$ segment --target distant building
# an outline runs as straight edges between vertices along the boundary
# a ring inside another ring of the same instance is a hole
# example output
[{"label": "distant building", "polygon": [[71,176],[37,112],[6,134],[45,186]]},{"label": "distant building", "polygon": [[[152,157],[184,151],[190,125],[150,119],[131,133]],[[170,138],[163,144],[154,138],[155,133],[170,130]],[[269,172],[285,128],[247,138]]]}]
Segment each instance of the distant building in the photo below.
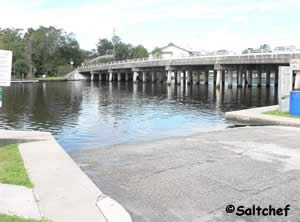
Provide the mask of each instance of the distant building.
[{"label": "distant building", "polygon": [[264,44],[262,45],[258,48],[248,48],[242,51],[242,54],[246,54],[259,53],[268,53],[272,52],[272,51],[271,47],[267,44]]},{"label": "distant building", "polygon": [[169,43],[167,46],[157,49],[155,53],[150,53],[150,58],[168,59],[174,58],[187,57],[192,56],[193,54],[193,52],[191,51],[178,46],[173,43]]},{"label": "distant building", "polygon": [[274,52],[293,52],[297,51],[297,48],[294,46],[279,46],[274,48]]}]

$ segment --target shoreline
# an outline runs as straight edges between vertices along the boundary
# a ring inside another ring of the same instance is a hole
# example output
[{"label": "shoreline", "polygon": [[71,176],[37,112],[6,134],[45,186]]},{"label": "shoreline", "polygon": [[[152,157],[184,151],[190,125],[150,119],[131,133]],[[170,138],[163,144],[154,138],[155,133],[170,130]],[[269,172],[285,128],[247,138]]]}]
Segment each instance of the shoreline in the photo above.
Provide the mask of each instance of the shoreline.
[{"label": "shoreline", "polygon": [[34,185],[33,190],[36,197],[38,206],[43,216],[53,222],[62,222],[66,221],[79,222],[85,221],[96,222],[117,222],[121,221],[128,222],[132,221],[130,216],[125,209],[118,203],[103,193],[94,183],[79,167],[72,159],[63,148],[59,145],[51,134],[46,132],[28,131],[22,131],[0,130],[0,144],[3,139],[5,144],[10,143],[18,143],[20,152],[23,159],[25,167]]}]

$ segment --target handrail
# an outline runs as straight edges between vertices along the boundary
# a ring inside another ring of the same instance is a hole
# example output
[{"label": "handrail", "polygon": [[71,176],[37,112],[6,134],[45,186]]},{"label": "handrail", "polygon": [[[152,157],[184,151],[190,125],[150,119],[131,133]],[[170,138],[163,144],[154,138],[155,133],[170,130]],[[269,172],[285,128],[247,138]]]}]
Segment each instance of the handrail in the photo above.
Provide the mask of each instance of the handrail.
[{"label": "handrail", "polygon": [[121,60],[110,62],[94,64],[89,64],[81,66],[80,69],[84,69],[85,68],[103,66],[107,65],[122,64],[126,64],[138,62],[142,62],[163,61],[174,61],[190,59],[214,59],[218,60],[221,58],[231,58],[229,57],[238,58],[246,58],[250,59],[251,57],[256,58],[263,57],[263,56],[267,57],[276,58],[280,56],[285,56],[289,55],[292,56],[296,55],[300,55],[300,52],[273,52],[271,53],[259,53],[239,54],[219,55],[205,55],[201,56],[201,55],[194,56],[180,57],[168,59],[152,58],[145,58],[131,59]]}]

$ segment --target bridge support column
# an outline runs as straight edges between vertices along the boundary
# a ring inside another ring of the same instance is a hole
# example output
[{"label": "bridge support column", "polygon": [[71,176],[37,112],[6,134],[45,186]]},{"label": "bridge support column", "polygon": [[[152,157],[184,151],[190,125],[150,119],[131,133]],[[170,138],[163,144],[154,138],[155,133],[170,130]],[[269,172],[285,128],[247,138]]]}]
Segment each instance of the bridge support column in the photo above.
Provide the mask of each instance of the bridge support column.
[{"label": "bridge support column", "polygon": [[216,85],[217,77],[217,70],[214,70],[213,77],[213,84]]},{"label": "bridge support column", "polygon": [[186,71],[186,84],[189,85],[192,83],[192,75],[191,71]]},{"label": "bridge support column", "polygon": [[180,82],[181,86],[184,86],[185,82],[185,71],[180,71]]},{"label": "bridge support column", "polygon": [[172,84],[175,84],[176,80],[176,75],[175,71],[172,71],[171,74],[171,80]]},{"label": "bridge support column", "polygon": [[170,70],[168,70],[167,75],[167,85],[171,85],[172,79],[172,71]]},{"label": "bridge support column", "polygon": [[274,82],[275,86],[278,86],[279,77],[279,73],[278,66],[275,70],[275,84]]},{"label": "bridge support column", "polygon": [[249,70],[248,73],[248,87],[251,88],[252,86],[252,84],[253,80],[252,82],[253,78],[253,74],[252,70]]},{"label": "bridge support column", "polygon": [[151,73],[151,79],[152,83],[155,83],[156,81],[156,74],[153,70]]},{"label": "bridge support column", "polygon": [[193,84],[195,85],[199,85],[200,79],[200,75],[199,71],[195,71],[193,76],[194,76],[193,80]]},{"label": "bridge support column", "polygon": [[122,76],[121,77],[121,72],[118,72],[117,75],[117,81],[120,82],[121,82]]},{"label": "bridge support column", "polygon": [[161,72],[156,72],[156,74],[157,82],[161,83],[162,81],[162,76]]},{"label": "bridge support column", "polygon": [[221,73],[222,73],[221,77],[222,75],[222,85],[224,86],[225,85],[225,81],[226,71],[224,70],[223,69]]},{"label": "bridge support column", "polygon": [[129,73],[127,71],[125,74],[125,81],[128,82],[129,80]]},{"label": "bridge support column", "polygon": [[261,69],[257,69],[257,87],[260,88],[262,84],[262,73]]},{"label": "bridge support column", "polygon": [[101,74],[100,72],[99,77],[99,81],[104,81],[105,79],[105,74]]},{"label": "bridge support column", "polygon": [[95,74],[91,73],[91,81],[94,81],[94,75]]},{"label": "bridge support column", "polygon": [[222,70],[217,70],[216,81],[216,88],[220,88],[222,79]]},{"label": "bridge support column", "polygon": [[197,83],[197,72],[196,71],[192,71],[192,81],[193,85],[196,85]]},{"label": "bridge support column", "polygon": [[142,82],[145,83],[147,82],[147,73],[148,72],[144,71],[142,73]]},{"label": "bridge support column", "polygon": [[137,71],[134,71],[133,74],[133,83],[136,84],[138,80],[138,75],[139,75]]},{"label": "bridge support column", "polygon": [[243,74],[242,76],[242,72],[243,71],[239,70],[237,72],[237,86],[238,88],[242,88],[242,78]]},{"label": "bridge support column", "polygon": [[113,80],[113,72],[109,72],[109,82],[112,82]]},{"label": "bridge support column", "polygon": [[232,88],[233,76],[233,71],[232,70],[228,70],[227,74],[229,74],[227,76],[228,88]]},{"label": "bridge support column", "polygon": [[269,88],[270,86],[271,72],[272,71],[267,71],[266,76],[266,87]]},{"label": "bridge support column", "polygon": [[181,84],[181,71],[177,71],[176,74],[176,84],[179,85]]},{"label": "bridge support column", "polygon": [[244,86],[245,88],[248,83],[248,70],[246,70],[243,72],[244,76]]},{"label": "bridge support column", "polygon": [[205,85],[208,85],[209,83],[209,70],[206,70],[205,73]]}]

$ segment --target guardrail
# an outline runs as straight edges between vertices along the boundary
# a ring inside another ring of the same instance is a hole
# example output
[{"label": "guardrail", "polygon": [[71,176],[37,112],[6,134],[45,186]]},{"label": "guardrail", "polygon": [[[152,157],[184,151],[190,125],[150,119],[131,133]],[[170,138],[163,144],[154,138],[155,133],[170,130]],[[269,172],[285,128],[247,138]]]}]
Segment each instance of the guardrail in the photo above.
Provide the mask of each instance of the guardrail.
[{"label": "guardrail", "polygon": [[223,55],[211,55],[207,56],[203,55],[203,56],[200,55],[196,56],[180,57],[167,59],[153,58],[130,59],[126,60],[122,60],[110,62],[94,64],[84,65],[77,68],[81,69],[92,68],[96,67],[107,66],[122,64],[127,64],[141,62],[153,62],[162,61],[160,62],[169,61],[177,61],[184,60],[189,59],[187,60],[200,59],[213,59],[217,60],[234,59],[240,60],[245,58],[250,60],[251,59],[282,59],[295,57],[296,55],[300,56],[300,52],[278,52],[274,53],[255,53],[251,54]]}]

